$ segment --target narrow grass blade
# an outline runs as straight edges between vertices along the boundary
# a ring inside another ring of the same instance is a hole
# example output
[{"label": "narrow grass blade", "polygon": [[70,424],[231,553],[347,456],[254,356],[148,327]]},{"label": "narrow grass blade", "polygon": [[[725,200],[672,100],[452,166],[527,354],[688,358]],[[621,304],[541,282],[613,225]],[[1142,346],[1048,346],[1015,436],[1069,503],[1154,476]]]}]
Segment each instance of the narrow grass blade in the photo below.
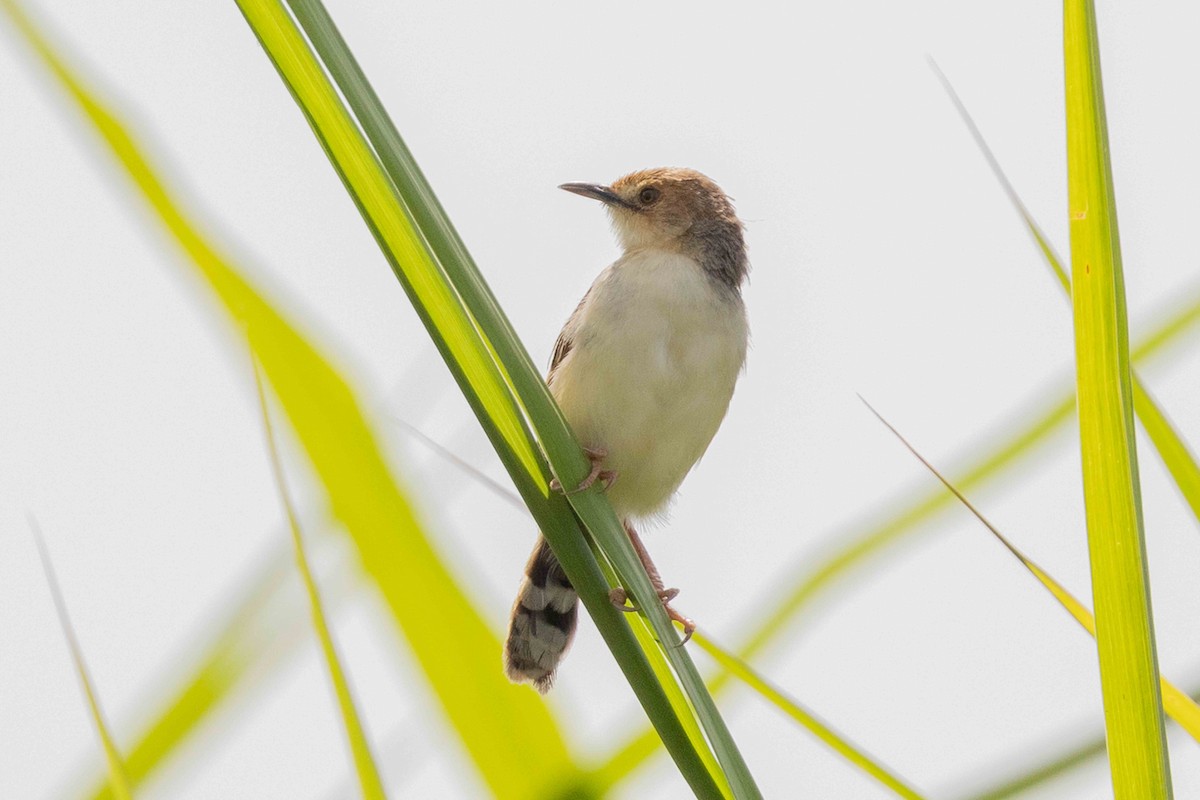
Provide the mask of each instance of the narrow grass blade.
[{"label": "narrow grass blade", "polygon": [[67,642],[77,676],[84,692],[92,722],[103,748],[108,769],[109,787],[113,797],[119,800],[131,800],[133,796],[130,785],[120,753],[110,732],[90,677],[62,595],[50,557],[36,520],[31,516],[28,521],[39,555],[48,586],[51,593],[63,635]]},{"label": "narrow grass blade", "polygon": [[1066,100],[1068,187],[1078,406],[1085,501],[1101,681],[1113,788],[1118,799],[1171,797],[1170,771],[1162,719],[1162,706],[1145,551],[1133,411],[1124,285],[1108,142],[1094,6],[1089,0],[1067,0],[1064,5],[1064,48]]},{"label": "narrow grass blade", "polygon": [[[785,592],[773,591],[761,601],[751,604],[757,614],[738,628],[752,631],[737,654],[748,661],[778,640],[810,605],[827,590],[853,576],[881,558],[886,549],[903,542],[934,517],[951,506],[952,498],[937,490],[919,494],[879,524],[838,534],[834,539],[848,542],[814,564],[808,556],[784,579]],[[965,448],[968,453],[985,452],[960,471],[955,482],[965,490],[983,486],[1003,476],[1030,457],[1071,419],[1076,399],[1070,391],[1042,398],[1036,412],[1023,415],[1008,427],[1017,429],[998,446],[984,441]],[[1195,331],[1200,322],[1200,297],[1195,292],[1172,313],[1164,314],[1165,320],[1139,341],[1131,354],[1135,362],[1161,355],[1165,349]],[[596,784],[607,789],[622,781],[658,751],[659,743],[653,730],[645,729],[624,742],[595,772]],[[708,683],[715,694],[729,684],[729,673],[720,673]]]},{"label": "narrow grass blade", "polygon": [[357,774],[362,795],[367,800],[386,800],[386,795],[364,730],[327,621],[322,600],[310,567],[297,517],[288,494],[283,468],[279,455],[259,367],[256,360],[253,364],[256,391],[265,433],[270,464],[292,536],[296,564],[304,584],[309,603],[312,623],[317,635],[335,693]]},{"label": "narrow grass blade", "polygon": [[698,631],[692,638],[724,668],[813,734],[859,769],[868,774],[901,797],[911,800],[921,800],[922,796],[875,760],[847,740],[825,722],[764,679],[745,662],[722,648]]},{"label": "narrow grass blade", "polygon": [[[1194,515],[1200,522],[1200,467],[1187,445],[1143,384],[1135,370],[1132,377],[1134,396],[1134,411]],[[1070,279],[1061,259],[1018,195],[961,99],[942,71],[931,60],[931,66],[956,108],[989,166],[1041,252],[1044,261],[1056,278],[1066,297],[1070,301]]]},{"label": "narrow grass blade", "polygon": [[[868,408],[937,479],[1034,575],[1090,635],[1096,638],[1096,625],[1092,613],[1060,584],[1002,535],[965,496],[962,492],[943,476],[888,422],[864,400]],[[1200,744],[1200,707],[1187,695],[1164,678],[1159,678],[1163,700],[1163,710]]]},{"label": "narrow grass blade", "polygon": [[[241,0],[240,7],[285,81],[287,83],[418,309],[424,303],[420,289],[434,282],[464,302],[470,300],[469,317],[486,351],[497,359],[506,384],[518,398],[554,473],[566,483],[584,475],[587,466],[579,448],[541,378],[488,292],[474,265],[438,252],[431,265],[430,254],[412,264],[390,249],[389,228],[396,223],[413,226],[412,208],[429,206],[421,198],[408,198],[399,215],[385,202],[396,198],[389,191],[403,191],[403,181],[385,173],[340,105],[291,20],[277,3]],[[592,582],[598,574],[596,556],[609,561],[632,598],[643,609],[660,643],[676,643],[678,639],[630,542],[610,506],[597,490],[569,497],[570,508],[585,525],[599,551],[596,555],[582,548],[575,524],[565,524],[564,506],[554,497],[547,502],[544,482],[532,487],[523,484],[534,475],[510,474],[660,732],[668,726],[677,732],[681,710],[672,706],[671,720],[658,720],[647,704],[663,703],[662,686],[645,671],[646,654],[624,651],[630,644],[628,623],[607,603],[607,587]],[[743,759],[685,650],[669,646],[658,648],[671,665],[737,798],[759,796]],[[313,44],[325,48],[342,43],[326,14],[318,27],[305,30]],[[718,789],[706,770],[707,779],[698,785],[689,767],[679,766],[694,788],[709,794]],[[353,65],[352,58],[328,59],[330,71]],[[431,329],[446,324],[439,314],[429,314],[425,322]],[[696,754],[673,750],[678,764],[681,756],[693,762]],[[442,350],[448,364],[458,356],[454,352]],[[688,751],[705,744],[689,738]],[[349,97],[355,89],[343,83],[343,92]],[[477,417],[488,410],[476,407]]]},{"label": "narrow grass blade", "polygon": [[434,452],[444,458],[464,472],[493,495],[521,512],[528,513],[528,508],[519,495],[477,467],[450,450],[407,421],[394,416],[390,419],[410,436],[421,442]]},{"label": "narrow grass blade", "polygon": [[[545,704],[534,694],[509,684],[496,666],[500,644],[439,558],[416,519],[407,498],[394,481],[355,396],[334,369],[201,235],[163,185],[123,125],[90,93],[10,0],[2,0],[5,10],[106,142],[154,211],[190,258],[190,262],[247,336],[328,496],[334,516],[343,523],[359,552],[362,565],[376,583],[448,717],[483,778],[497,797],[532,797],[551,787],[571,786],[577,771]],[[541,469],[524,437],[521,420],[502,393],[484,399],[495,406],[495,418],[511,422],[499,432],[513,446],[506,451],[519,468]],[[489,360],[482,359],[468,339],[444,340],[440,345],[463,354],[463,371],[485,375],[495,371]],[[400,226],[387,229],[397,249],[417,260],[427,258],[415,232]],[[446,287],[427,280],[430,302],[450,314],[459,307]]]}]

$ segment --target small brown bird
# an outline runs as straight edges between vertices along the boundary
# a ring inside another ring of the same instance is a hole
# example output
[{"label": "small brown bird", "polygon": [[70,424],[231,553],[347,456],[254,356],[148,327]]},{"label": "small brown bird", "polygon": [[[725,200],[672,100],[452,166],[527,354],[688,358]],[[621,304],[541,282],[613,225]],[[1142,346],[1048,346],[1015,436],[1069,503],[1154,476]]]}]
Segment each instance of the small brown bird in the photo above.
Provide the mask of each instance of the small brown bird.
[{"label": "small brown bird", "polygon": [[[678,590],[665,588],[631,521],[662,512],[688,472],[704,453],[724,418],[747,352],[748,326],[740,288],[749,270],[741,224],[727,195],[709,178],[691,169],[661,168],[631,173],[609,186],[571,182],[559,188],[604,202],[623,250],[622,256],[600,274],[567,322],[556,343],[548,377],[549,387],[594,467],[575,492],[601,481],[672,618],[684,623],[688,637],[695,626],[668,605]],[[539,537],[512,611],[505,652],[505,671],[514,682],[530,682],[543,694],[552,686],[556,667],[571,642],[577,619],[578,597],[544,538]],[[612,602],[627,611],[625,591],[615,588]]]}]

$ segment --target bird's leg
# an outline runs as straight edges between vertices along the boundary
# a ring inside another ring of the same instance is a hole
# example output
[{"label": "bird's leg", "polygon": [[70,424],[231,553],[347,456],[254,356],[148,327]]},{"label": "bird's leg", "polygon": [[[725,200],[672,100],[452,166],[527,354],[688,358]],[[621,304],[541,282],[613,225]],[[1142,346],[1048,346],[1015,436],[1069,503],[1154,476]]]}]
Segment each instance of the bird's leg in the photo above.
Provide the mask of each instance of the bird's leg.
[{"label": "bird's leg", "polygon": [[[681,644],[686,643],[692,636],[696,628],[695,622],[689,618],[684,616],[671,607],[670,603],[679,593],[679,588],[666,588],[658,570],[636,531],[627,520],[624,527],[658,595],[669,618],[682,624],[684,629],[684,637]],[[628,595],[624,588],[618,587],[610,590],[610,600],[619,609],[630,614],[639,610],[634,604],[627,605]]]},{"label": "bird's leg", "polygon": [[602,469],[602,464],[608,453],[604,448],[583,447],[583,451],[591,464],[591,471],[575,489],[566,492],[558,478],[553,478],[550,482],[549,486],[551,490],[565,494],[575,494],[587,490],[598,480],[602,483],[603,489],[607,491],[616,480],[618,474],[614,471]]}]

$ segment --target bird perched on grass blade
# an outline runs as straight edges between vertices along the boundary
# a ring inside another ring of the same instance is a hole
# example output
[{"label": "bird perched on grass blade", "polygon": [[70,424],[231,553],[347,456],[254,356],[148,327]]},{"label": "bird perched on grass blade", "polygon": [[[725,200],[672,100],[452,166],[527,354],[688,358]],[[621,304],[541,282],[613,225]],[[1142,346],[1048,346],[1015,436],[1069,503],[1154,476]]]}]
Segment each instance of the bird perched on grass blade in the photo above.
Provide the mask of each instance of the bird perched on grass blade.
[{"label": "bird perched on grass blade", "polygon": [[[693,169],[663,168],[630,173],[610,185],[564,183],[563,190],[601,201],[605,205],[624,253],[598,276],[564,327],[555,346],[548,378],[549,387],[592,463],[592,471],[574,492],[602,482],[671,618],[683,622],[688,636],[694,625],[668,605],[678,590],[665,588],[631,521],[661,513],[692,466],[703,455],[725,415],[747,352],[748,326],[740,289],[749,269],[741,224],[728,197],[713,181]],[[511,680],[530,683],[543,693],[552,686],[556,667],[570,643],[576,625],[578,597],[544,538],[539,537],[513,608],[505,651],[505,669]],[[628,611],[624,589],[614,589],[613,602]]]}]

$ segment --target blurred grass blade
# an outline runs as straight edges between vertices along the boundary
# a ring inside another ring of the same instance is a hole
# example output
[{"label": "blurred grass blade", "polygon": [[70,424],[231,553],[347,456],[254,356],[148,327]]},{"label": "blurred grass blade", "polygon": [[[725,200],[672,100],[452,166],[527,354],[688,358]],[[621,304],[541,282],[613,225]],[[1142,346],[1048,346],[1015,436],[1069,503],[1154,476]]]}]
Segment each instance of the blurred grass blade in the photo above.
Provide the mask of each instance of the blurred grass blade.
[{"label": "blurred grass blade", "polygon": [[[1034,766],[1025,765],[1005,777],[990,782],[985,789],[961,795],[962,800],[1005,800],[1024,795],[1032,789],[1068,774],[1074,770],[1090,764],[1106,755],[1106,745],[1103,730],[1096,735],[1057,752],[1043,753]],[[1194,685],[1188,695],[1194,702],[1200,699],[1200,686]],[[989,770],[990,774],[1012,768],[1008,764],[1000,770]]]},{"label": "blurred grass blade", "polygon": [[[188,659],[184,680],[178,680],[179,671],[172,669],[165,680],[155,682],[172,687],[164,703],[155,699],[154,710],[141,736],[127,751],[126,767],[133,785],[139,785],[177,753],[180,747],[226,704],[248,690],[296,652],[305,632],[300,609],[302,599],[292,578],[292,567],[285,551],[276,552],[244,584],[249,589],[232,606],[219,626],[219,633],[202,649],[200,659]],[[112,795],[106,783],[82,795],[93,800],[112,800]],[[339,577],[336,587],[326,586],[326,596],[345,593],[347,580]]]},{"label": "blurred grass blade", "polygon": [[[1016,547],[948,480],[927,460],[886,420],[864,400],[868,408],[933,475],[1038,579],[1089,634],[1096,637],[1096,626],[1092,613],[1061,585]],[[1178,689],[1163,677],[1159,679],[1164,700],[1163,707],[1165,712],[1200,744],[1200,709],[1187,694]]]},{"label": "blurred grass blade", "polygon": [[291,533],[297,567],[304,584],[309,603],[312,624],[317,634],[329,674],[332,681],[363,797],[367,800],[387,800],[381,780],[330,630],[326,618],[323,604],[310,568],[298,520],[288,495],[286,482],[257,361],[252,361],[257,396],[265,433],[270,464]]},{"label": "blurred grass blade", "polygon": [[[476,338],[480,354],[498,359],[504,387],[515,393],[554,472],[566,485],[586,474],[587,463],[541,377],[495,303],[474,265],[451,252],[424,252],[418,260],[393,246],[391,228],[413,228],[413,208],[437,215],[422,196],[407,196],[400,205],[405,178],[420,177],[414,168],[394,180],[376,160],[280,3],[267,0],[238,0],[245,16],[303,111],[418,310],[425,309],[425,321],[432,334],[447,326],[460,326],[464,314],[471,326],[444,337],[449,341]],[[588,610],[693,788],[713,797],[721,794],[708,770],[695,773],[697,752],[710,745],[736,798],[760,796],[749,771],[685,649],[673,645],[679,640],[637,555],[610,505],[598,490],[570,496],[565,504],[560,497],[548,498],[543,477],[530,469],[522,473],[505,464]],[[655,631],[659,652],[669,663],[706,735],[707,742],[693,738],[679,739],[681,707],[666,704],[661,684],[647,668],[647,656],[632,638],[628,621],[607,600],[608,583],[601,583],[597,558],[608,561]],[[300,20],[308,22],[308,39],[324,50],[341,47],[343,58],[327,57],[328,69],[342,73],[355,64],[326,14],[316,19],[297,10]],[[432,286],[470,307],[450,309],[431,307],[423,294]],[[580,538],[570,510],[585,524],[600,553],[593,554]],[[448,224],[420,231],[422,236],[436,238],[435,232],[453,234]],[[442,354],[450,365],[462,354],[448,347]],[[472,406],[482,422],[489,411],[485,404]],[[379,103],[373,94],[356,97],[355,103]],[[350,98],[357,90],[343,80],[342,91]],[[407,151],[392,153],[395,158],[412,160]],[[377,152],[387,149],[386,142],[373,141]],[[469,396],[472,387],[459,382]],[[492,440],[498,450],[506,444]]]},{"label": "blurred grass blade", "polygon": [[692,638],[697,644],[714,658],[720,665],[757,692],[765,699],[808,730],[859,769],[870,775],[899,796],[913,800],[920,800],[922,796],[850,742],[810,711],[769,683],[743,661],[720,647],[698,631]]},{"label": "blurred grass blade", "polygon": [[[919,494],[881,522],[862,529],[840,532],[829,538],[844,543],[819,560],[806,554],[781,582],[784,589],[774,589],[750,606],[756,610],[754,617],[737,627],[751,631],[737,654],[748,662],[781,637],[814,600],[841,581],[846,581],[882,557],[887,548],[901,543],[952,504],[953,497],[936,490]],[[983,486],[1004,475],[1033,455],[1071,418],[1075,402],[1074,394],[1068,390],[1044,398],[1032,412],[1018,414],[1006,427],[1017,429],[997,446],[987,439],[966,447],[965,453],[985,453],[957,472],[956,483],[966,490]],[[1161,353],[1200,326],[1200,294],[1194,291],[1173,311],[1153,316],[1165,319],[1140,341],[1131,354],[1135,361],[1147,360]],[[658,750],[659,743],[653,730],[645,729],[614,750],[605,763],[596,770],[596,784],[609,789],[630,775]],[[729,684],[730,675],[725,671],[709,681],[710,688],[715,694]]]},{"label": "blurred grass blade", "polygon": [[[1200,466],[1182,438],[1145,387],[1135,370],[1131,375],[1134,395],[1134,411],[1195,517],[1200,521]],[[931,61],[931,65],[995,176],[1037,245],[1045,262],[1056,278],[1066,297],[1070,301],[1070,279],[1061,259],[1018,195],[961,99],[943,72]]]},{"label": "blurred grass blade", "polygon": [[1124,284],[1109,152],[1094,5],[1088,0],[1067,0],[1064,5],[1064,43],[1068,185],[1072,288],[1075,325],[1077,390],[1084,490],[1100,670],[1110,765],[1116,797],[1146,799],[1171,797],[1171,788],[1145,551],[1133,411]]},{"label": "blurred grass blade", "polygon": [[[509,684],[496,665],[500,644],[437,556],[389,470],[353,393],[332,367],[209,245],[173,200],[120,122],[89,93],[10,0],[0,0],[25,36],[87,116],[234,320],[243,328],[298,437],[328,493],[333,514],[346,526],[362,560],[407,638],[426,677],[485,781],[497,797],[531,797],[553,786],[569,785],[576,770],[546,706],[535,694]],[[414,259],[423,256],[418,236],[394,229],[388,232]],[[454,301],[444,287],[429,289],[435,301],[449,305]],[[506,441],[522,437],[515,411],[509,418],[517,426],[502,430]],[[490,368],[476,357],[464,357],[465,370]],[[503,396],[487,398],[497,405],[496,418],[503,418]],[[463,341],[442,342],[445,347],[470,348]],[[513,463],[529,461],[517,455]]]},{"label": "blurred grass blade", "polygon": [[75,670],[85,695],[91,720],[103,747],[108,771],[109,787],[113,797],[119,800],[132,800],[133,795],[121,756],[107,725],[89,674],[63,598],[51,560],[39,527],[31,514],[28,523],[35,542],[49,589],[51,593],[63,635],[68,645]]},{"label": "blurred grass blade", "polygon": [[1030,790],[1039,787],[1080,767],[1087,765],[1105,756],[1107,751],[1103,733],[1093,739],[1085,742],[1056,757],[1042,761],[1032,769],[1026,768],[1016,777],[1004,779],[993,784],[985,790],[964,796],[964,800],[1003,800],[1024,795]]}]

